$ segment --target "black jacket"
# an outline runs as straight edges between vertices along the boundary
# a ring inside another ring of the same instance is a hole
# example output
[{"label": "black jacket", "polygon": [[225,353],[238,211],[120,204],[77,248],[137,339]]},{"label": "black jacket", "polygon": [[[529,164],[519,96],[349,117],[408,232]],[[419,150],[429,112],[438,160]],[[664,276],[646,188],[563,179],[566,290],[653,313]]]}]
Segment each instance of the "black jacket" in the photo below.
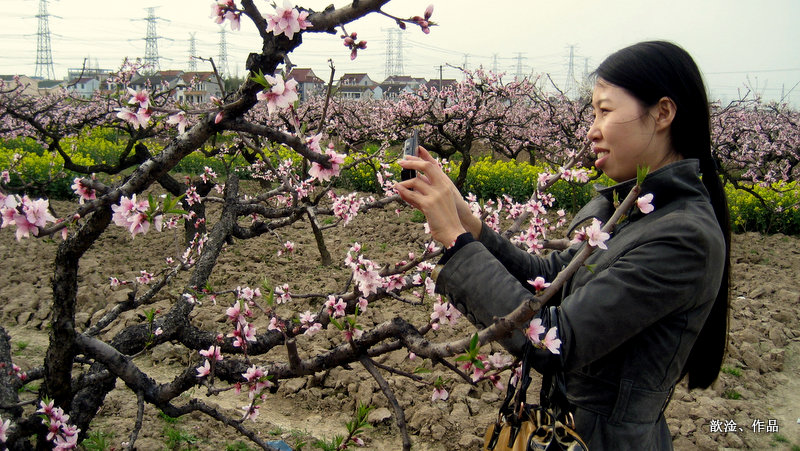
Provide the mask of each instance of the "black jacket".
[{"label": "black jacket", "polygon": [[[606,243],[608,250],[597,249],[586,261],[592,270],[582,267],[564,286],[559,307],[540,312],[557,330],[562,343],[560,356],[538,351],[539,359],[554,359],[565,372],[567,398],[574,407],[577,430],[593,449],[671,449],[671,438],[662,413],[672,389],[680,377],[692,346],[710,310],[719,289],[724,265],[725,247],[723,235],[699,176],[697,160],[682,160],[650,173],[642,184],[642,194],[652,193],[655,210],[645,215],[634,206]],[[523,251],[484,225],[478,242],[468,243],[451,256],[437,276],[437,291],[444,294],[477,325],[487,326],[497,317],[507,314],[532,295],[526,280],[542,275],[549,283],[573,257],[583,243],[542,258]],[[593,216],[604,222],[613,214],[613,191],[623,200],[635,182],[629,181],[604,189],[575,216],[570,230]],[[518,330],[513,337],[502,344],[518,356],[525,338]]]}]

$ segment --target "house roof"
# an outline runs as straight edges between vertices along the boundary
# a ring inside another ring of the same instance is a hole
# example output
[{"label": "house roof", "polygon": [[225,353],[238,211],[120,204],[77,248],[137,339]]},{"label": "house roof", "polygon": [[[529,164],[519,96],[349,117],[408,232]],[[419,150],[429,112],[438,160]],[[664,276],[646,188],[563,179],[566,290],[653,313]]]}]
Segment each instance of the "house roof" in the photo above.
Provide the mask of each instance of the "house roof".
[{"label": "house roof", "polygon": [[369,78],[368,74],[364,73],[351,73],[349,74],[344,74],[339,80],[339,85],[346,84],[355,84],[360,83],[366,80],[372,84],[375,83]]},{"label": "house roof", "polygon": [[454,79],[441,79],[443,80],[436,79],[432,79],[425,83],[426,88],[435,88],[439,90],[447,87],[456,85],[458,82]]},{"label": "house roof", "polygon": [[414,77],[406,75],[393,75],[388,77],[384,80],[382,84],[424,84],[426,81],[426,78]]},{"label": "house roof", "polygon": [[337,88],[337,93],[350,92],[360,92],[371,91],[375,88],[373,86],[357,85],[342,85]]},{"label": "house roof", "polygon": [[203,82],[214,76],[214,73],[210,71],[204,71],[202,72],[183,72],[181,76],[182,80],[186,83],[191,83],[193,78],[197,77],[198,81]]},{"label": "house roof", "polygon": [[296,80],[299,83],[325,83],[324,81],[315,75],[312,69],[308,68],[293,68],[289,74],[287,78]]},{"label": "house roof", "polygon": [[157,72],[157,75],[164,77],[174,78],[182,75],[184,72],[180,70],[163,70],[165,71],[161,71]]},{"label": "house roof", "polygon": [[83,78],[78,78],[71,80],[69,84],[86,83],[93,81],[97,81],[95,78],[91,77],[81,77]]}]

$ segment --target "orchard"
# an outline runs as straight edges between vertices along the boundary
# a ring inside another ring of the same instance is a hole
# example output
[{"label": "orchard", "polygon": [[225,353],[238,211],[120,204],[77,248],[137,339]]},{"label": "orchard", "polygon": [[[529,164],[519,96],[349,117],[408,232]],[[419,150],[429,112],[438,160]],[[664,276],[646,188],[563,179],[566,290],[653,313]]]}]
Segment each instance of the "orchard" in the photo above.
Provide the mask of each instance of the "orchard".
[{"label": "orchard", "polygon": [[[591,252],[602,252],[615,221],[591,224],[566,237],[570,214],[591,197],[592,183],[608,183],[587,158],[586,134],[592,119],[587,98],[568,98],[545,77],[514,80],[484,70],[464,71],[464,80],[448,87],[424,87],[391,100],[352,101],[329,93],[300,103],[287,58],[307,33],[324,33],[341,40],[351,59],[370,49],[357,31],[359,18],[376,13],[408,32],[435,33],[434,6],[401,18],[381,10],[389,0],[365,0],[316,12],[285,2],[274,8],[251,0],[214,2],[211,20],[239,31],[241,20],[253,21],[261,36],[247,60],[248,78],[242,85],[207,104],[178,103],[162,86],[133,90],[130,79],[147,67],[127,60],[108,83],[111,89],[87,101],[72,98],[69,92],[30,98],[19,83],[0,84],[0,199],[3,270],[0,345],[0,444],[10,449],[183,449],[302,449],[428,449],[479,448],[517,364],[497,342],[521,328],[535,345],[558,354],[559,342],[531,318]],[[800,445],[800,435],[786,419],[797,413],[799,344],[798,290],[789,284],[800,264],[800,195],[794,181],[800,174],[800,113],[785,105],[748,98],[712,108],[713,152],[731,197],[734,244],[731,342],[719,381],[707,390],[689,392],[680,387],[667,412],[676,447],[758,447],[770,441]],[[582,254],[553,281],[530,280],[531,301],[479,331],[435,291],[431,274],[442,251],[426,232],[423,219],[400,200],[392,186],[400,179],[400,144],[414,129],[424,147],[435,153],[481,219],[531,254],[584,242]],[[652,196],[635,190],[618,205],[617,216],[636,208],[647,214]],[[776,420],[783,429],[756,431],[756,420]],[[713,428],[733,423],[748,432]],[[770,409],[762,400],[787,404]]]}]

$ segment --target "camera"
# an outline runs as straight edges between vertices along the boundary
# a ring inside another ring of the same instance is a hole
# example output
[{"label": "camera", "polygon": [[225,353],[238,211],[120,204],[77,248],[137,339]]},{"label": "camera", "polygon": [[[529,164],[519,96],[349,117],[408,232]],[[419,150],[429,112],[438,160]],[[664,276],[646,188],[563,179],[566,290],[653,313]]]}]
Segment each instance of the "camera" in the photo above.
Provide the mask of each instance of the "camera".
[{"label": "camera", "polygon": [[[418,130],[414,130],[411,137],[405,140],[403,147],[403,155],[418,156],[419,137]],[[402,169],[401,174],[401,180],[404,181],[416,177],[416,171],[408,169]]]}]

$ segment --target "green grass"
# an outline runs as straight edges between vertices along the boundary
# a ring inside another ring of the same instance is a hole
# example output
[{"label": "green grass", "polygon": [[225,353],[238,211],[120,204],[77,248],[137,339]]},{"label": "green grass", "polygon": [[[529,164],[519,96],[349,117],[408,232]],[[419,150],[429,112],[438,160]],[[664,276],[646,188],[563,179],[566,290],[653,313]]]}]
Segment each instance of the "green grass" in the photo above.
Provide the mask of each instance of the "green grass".
[{"label": "green grass", "polygon": [[740,369],[735,367],[723,366],[720,371],[726,374],[729,374],[736,377],[740,377],[742,374]]},{"label": "green grass", "polygon": [[86,451],[104,451],[112,449],[112,440],[115,434],[111,433],[107,433],[103,431],[98,430],[96,431],[91,431],[87,434],[87,438],[83,440],[81,444]]},{"label": "green grass", "polygon": [[226,445],[225,450],[226,451],[250,451],[254,449],[252,448],[245,443],[241,441],[238,441],[231,444]]},{"label": "green grass", "polygon": [[19,356],[28,348],[29,344],[29,342],[21,340],[15,342],[16,349],[13,351],[14,356]]},{"label": "green grass", "polygon": [[737,400],[741,399],[741,394],[734,390],[730,389],[728,389],[723,392],[722,396],[727,399]]},{"label": "green grass", "polygon": [[420,211],[418,210],[413,210],[411,214],[411,222],[418,223],[425,223],[426,221],[425,215]]}]

